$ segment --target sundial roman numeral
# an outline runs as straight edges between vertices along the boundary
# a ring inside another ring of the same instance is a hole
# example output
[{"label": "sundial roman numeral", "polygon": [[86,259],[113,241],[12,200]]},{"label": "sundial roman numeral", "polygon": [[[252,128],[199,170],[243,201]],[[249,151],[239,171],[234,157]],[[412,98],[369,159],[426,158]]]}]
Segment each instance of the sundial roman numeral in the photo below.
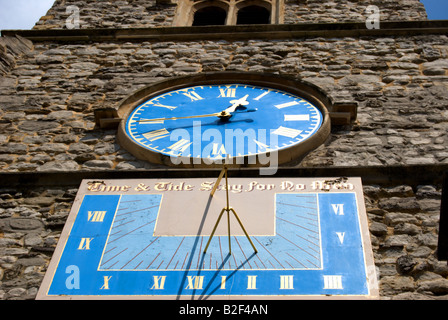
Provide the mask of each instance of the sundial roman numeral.
[{"label": "sundial roman numeral", "polygon": [[187,279],[188,283],[186,288],[184,289],[203,289],[204,276],[187,276]]},{"label": "sundial roman numeral", "polygon": [[91,241],[95,238],[81,238],[78,248],[78,250],[90,250],[90,245]]},{"label": "sundial roman numeral", "polygon": [[333,210],[336,215],[344,215],[344,204],[331,204]]},{"label": "sundial roman numeral", "polygon": [[340,275],[325,275],[323,276],[324,280],[324,289],[343,289],[342,282],[342,276]]},{"label": "sundial roman numeral", "polygon": [[103,286],[99,289],[102,290],[109,290],[109,282],[112,277],[113,276],[103,276]]},{"label": "sundial roman numeral", "polygon": [[293,275],[281,275],[280,278],[280,289],[294,289],[293,284]]},{"label": "sundial roman numeral", "polygon": [[341,244],[343,244],[345,235],[345,232],[336,232],[338,238]]},{"label": "sundial roman numeral", "polygon": [[103,222],[106,214],[106,211],[88,211],[88,216],[87,220],[90,222]]},{"label": "sundial roman numeral", "polygon": [[163,290],[165,285],[166,276],[153,276],[154,282],[153,287],[152,285],[151,289],[159,290]]},{"label": "sundial roman numeral", "polygon": [[257,276],[247,276],[247,287],[248,291],[250,288],[250,290],[257,289]]}]

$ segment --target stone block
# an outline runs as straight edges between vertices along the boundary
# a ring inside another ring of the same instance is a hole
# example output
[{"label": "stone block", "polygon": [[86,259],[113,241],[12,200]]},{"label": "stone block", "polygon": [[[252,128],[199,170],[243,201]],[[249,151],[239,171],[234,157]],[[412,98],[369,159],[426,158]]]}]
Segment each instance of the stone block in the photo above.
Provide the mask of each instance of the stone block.
[{"label": "stone block", "polygon": [[60,161],[56,160],[56,161],[47,162],[36,169],[38,171],[69,171],[78,170],[79,166],[77,162],[73,161]]}]

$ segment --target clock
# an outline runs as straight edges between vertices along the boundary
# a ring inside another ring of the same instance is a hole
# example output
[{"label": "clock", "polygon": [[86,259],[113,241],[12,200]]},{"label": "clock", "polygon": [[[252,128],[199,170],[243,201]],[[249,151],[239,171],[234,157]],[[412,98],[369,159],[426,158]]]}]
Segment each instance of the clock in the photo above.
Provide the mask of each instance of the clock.
[{"label": "clock", "polygon": [[244,79],[233,80],[228,76],[219,80],[186,81],[180,85],[170,86],[143,97],[126,108],[119,130],[119,142],[138,158],[161,164],[191,167],[222,163],[223,158],[235,165],[255,166],[268,165],[273,162],[280,164],[296,160],[324,141],[329,133],[328,113],[323,103],[304,91],[270,82],[262,82]]},{"label": "clock", "polygon": [[[212,198],[208,197],[215,181],[205,178],[163,179],[146,179],[83,181],[38,294],[39,299],[284,299],[316,298],[369,299],[379,296],[360,179],[352,177],[345,181],[328,178],[232,178],[228,185],[230,201],[237,211],[257,250],[255,251],[235,219],[230,222],[232,251],[229,251],[227,224],[219,225],[213,238],[210,234],[219,212],[225,202],[226,192],[222,183]],[[210,238],[210,246],[203,252]]]}]

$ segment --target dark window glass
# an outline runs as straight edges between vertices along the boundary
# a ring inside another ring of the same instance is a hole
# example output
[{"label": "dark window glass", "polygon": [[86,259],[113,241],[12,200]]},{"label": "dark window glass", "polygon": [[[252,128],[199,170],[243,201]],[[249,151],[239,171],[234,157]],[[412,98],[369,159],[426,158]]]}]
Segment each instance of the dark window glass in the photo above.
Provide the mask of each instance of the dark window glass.
[{"label": "dark window glass", "polygon": [[270,22],[270,14],[269,10],[263,7],[253,5],[251,6],[247,6],[242,8],[238,11],[237,20],[237,24],[269,24]]},{"label": "dark window glass", "polygon": [[227,15],[225,10],[219,7],[213,6],[209,6],[211,7],[205,7],[196,11],[195,16],[194,14],[193,26],[197,26],[218,25],[225,25],[226,15]]}]

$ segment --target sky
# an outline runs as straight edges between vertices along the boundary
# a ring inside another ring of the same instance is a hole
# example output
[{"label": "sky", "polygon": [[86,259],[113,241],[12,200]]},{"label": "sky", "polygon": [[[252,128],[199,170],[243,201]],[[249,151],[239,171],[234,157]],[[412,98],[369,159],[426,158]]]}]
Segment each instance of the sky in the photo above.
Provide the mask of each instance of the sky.
[{"label": "sky", "polygon": [[0,0],[0,30],[13,29],[31,29],[40,18],[42,16],[46,15],[46,13],[51,7],[55,0]]},{"label": "sky", "polygon": [[[54,0],[0,0],[0,30],[15,29],[31,29],[41,16],[45,15],[48,10],[53,4]],[[429,19],[434,20],[448,20],[448,0],[420,0],[425,6],[427,10]]]}]

